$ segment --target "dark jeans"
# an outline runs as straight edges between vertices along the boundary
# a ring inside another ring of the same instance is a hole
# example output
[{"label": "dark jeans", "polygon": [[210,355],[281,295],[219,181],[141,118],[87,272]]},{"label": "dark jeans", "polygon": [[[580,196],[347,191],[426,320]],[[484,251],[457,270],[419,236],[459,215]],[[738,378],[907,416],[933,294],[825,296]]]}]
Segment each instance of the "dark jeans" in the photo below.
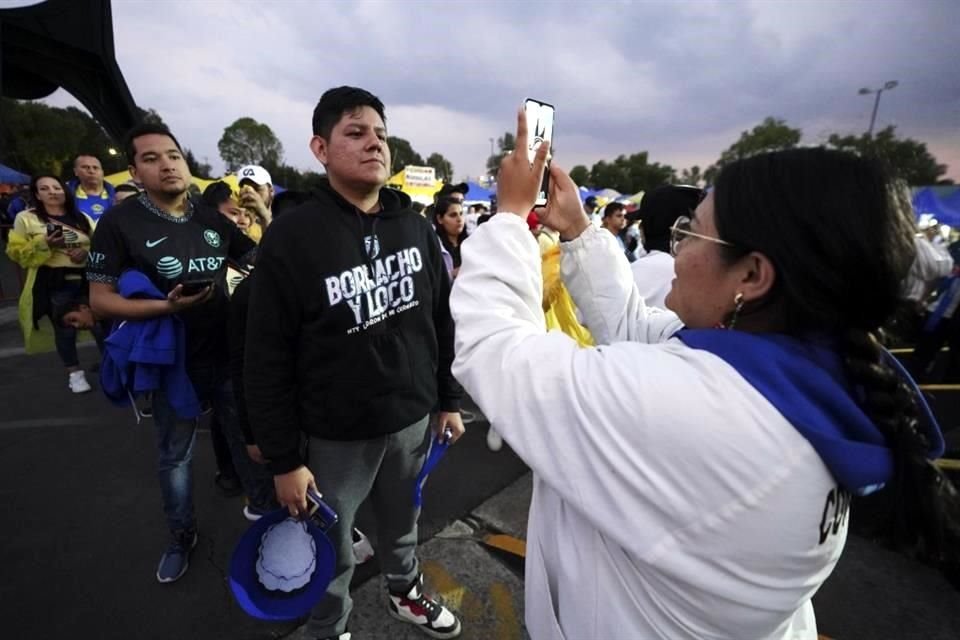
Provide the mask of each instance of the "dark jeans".
[{"label": "dark jeans", "polygon": [[218,473],[225,477],[233,478],[237,478],[237,473],[234,466],[233,459],[233,454],[229,443],[223,431],[223,428],[217,416],[213,414],[210,419],[209,426],[216,463]]},{"label": "dark jeans", "polygon": [[[77,330],[72,327],[64,326],[59,323],[53,322],[56,350],[66,368],[79,366],[79,361],[76,344]],[[80,300],[85,300],[86,288],[82,281],[64,281],[62,286],[50,292],[51,308],[55,311],[59,308]],[[98,322],[91,331],[101,352],[103,351],[104,332]]]},{"label": "dark jeans", "polygon": [[264,465],[257,464],[249,457],[239,421],[236,399],[226,367],[207,367],[190,370],[190,377],[201,403],[212,408],[211,425],[211,432],[216,428],[219,433],[212,436],[215,452],[218,458],[223,452],[217,455],[216,450],[219,446],[226,445],[230,463],[226,470],[232,470],[239,479],[246,495],[252,506],[262,509],[270,509],[278,507],[274,494],[273,476]]},{"label": "dark jeans", "polygon": [[[193,486],[191,463],[198,420],[177,418],[163,390],[153,394],[153,416],[156,432],[159,460],[159,475],[165,515],[171,532],[192,529],[196,527],[192,491]],[[237,418],[236,402],[225,368],[209,367],[190,371],[190,377],[201,404],[212,407],[213,419],[218,421],[230,447],[233,463],[245,491],[253,506],[264,509],[276,508],[272,476],[264,466],[254,463],[247,454]]]}]

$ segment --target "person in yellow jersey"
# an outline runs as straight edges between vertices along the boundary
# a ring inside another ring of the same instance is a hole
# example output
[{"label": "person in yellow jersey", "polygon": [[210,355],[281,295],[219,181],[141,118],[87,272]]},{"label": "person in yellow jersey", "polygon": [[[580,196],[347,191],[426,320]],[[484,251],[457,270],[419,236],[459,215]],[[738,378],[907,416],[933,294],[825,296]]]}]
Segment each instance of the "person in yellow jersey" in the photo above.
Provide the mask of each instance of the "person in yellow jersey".
[{"label": "person in yellow jersey", "polygon": [[103,168],[98,158],[90,154],[79,154],[74,161],[74,172],[75,178],[67,184],[79,211],[96,221],[114,204],[115,192],[114,187],[105,181]]}]

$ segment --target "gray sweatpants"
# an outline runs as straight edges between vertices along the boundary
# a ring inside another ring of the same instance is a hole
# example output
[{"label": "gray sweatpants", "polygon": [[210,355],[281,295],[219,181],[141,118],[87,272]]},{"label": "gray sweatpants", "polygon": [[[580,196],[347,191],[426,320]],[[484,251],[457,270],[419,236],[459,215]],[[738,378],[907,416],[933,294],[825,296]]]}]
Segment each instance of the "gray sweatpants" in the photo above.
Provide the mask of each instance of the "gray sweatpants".
[{"label": "gray sweatpants", "polygon": [[345,631],[352,604],[349,588],[354,568],[354,557],[352,551],[352,530],[358,506],[370,495],[377,521],[377,555],[389,589],[399,591],[408,585],[420,572],[415,552],[417,541],[417,522],[420,511],[413,503],[415,481],[425,459],[431,436],[428,416],[393,434],[362,441],[334,441],[309,438],[309,465],[322,498],[339,514],[339,522],[328,533],[337,554],[337,566],[325,597],[312,611],[306,632],[313,637],[337,636]]}]

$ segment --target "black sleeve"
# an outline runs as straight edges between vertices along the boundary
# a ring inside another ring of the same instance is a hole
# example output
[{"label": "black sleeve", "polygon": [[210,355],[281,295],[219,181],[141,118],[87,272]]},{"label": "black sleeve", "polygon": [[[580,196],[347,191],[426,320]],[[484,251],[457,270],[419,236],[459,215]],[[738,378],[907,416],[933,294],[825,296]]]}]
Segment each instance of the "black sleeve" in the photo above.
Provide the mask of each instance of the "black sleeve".
[{"label": "black sleeve", "polygon": [[298,225],[284,225],[282,220],[272,224],[261,245],[248,311],[243,371],[247,410],[254,438],[274,475],[287,473],[304,463],[300,451],[301,429],[297,406],[297,352],[302,314],[302,303],[299,279],[311,276],[306,269],[297,267],[297,256],[307,249],[297,247]]},{"label": "black sleeve", "polygon": [[454,359],[454,324],[449,303],[452,283],[443,261],[436,235],[431,231],[427,240],[430,245],[431,266],[438,284],[434,293],[434,322],[439,353],[437,376],[437,383],[440,411],[449,412],[460,412],[460,402],[464,392],[462,387],[454,377],[451,370]]},{"label": "black sleeve", "polygon": [[245,279],[237,285],[231,298],[228,325],[228,336],[230,359],[230,375],[237,407],[237,416],[246,444],[251,445],[256,443],[250,424],[246,401],[246,395],[244,387],[244,361],[247,318],[251,288],[251,276]]},{"label": "black sleeve", "polygon": [[123,271],[131,261],[126,240],[119,226],[118,211],[114,209],[103,216],[95,228],[91,241],[86,270],[87,281],[111,284],[116,284]]}]

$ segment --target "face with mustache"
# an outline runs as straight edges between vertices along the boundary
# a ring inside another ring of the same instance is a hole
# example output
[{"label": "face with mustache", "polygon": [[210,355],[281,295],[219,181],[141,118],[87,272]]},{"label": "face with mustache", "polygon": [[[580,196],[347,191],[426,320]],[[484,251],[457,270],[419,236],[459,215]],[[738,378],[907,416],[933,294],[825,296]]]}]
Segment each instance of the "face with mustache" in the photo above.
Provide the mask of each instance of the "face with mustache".
[{"label": "face with mustache", "polygon": [[364,106],[344,113],[332,130],[329,140],[317,135],[311,141],[311,148],[318,160],[323,164],[332,183],[342,184],[356,190],[368,191],[382,187],[388,178],[391,161],[390,151],[386,141],[387,134],[384,122],[372,107]]}]

